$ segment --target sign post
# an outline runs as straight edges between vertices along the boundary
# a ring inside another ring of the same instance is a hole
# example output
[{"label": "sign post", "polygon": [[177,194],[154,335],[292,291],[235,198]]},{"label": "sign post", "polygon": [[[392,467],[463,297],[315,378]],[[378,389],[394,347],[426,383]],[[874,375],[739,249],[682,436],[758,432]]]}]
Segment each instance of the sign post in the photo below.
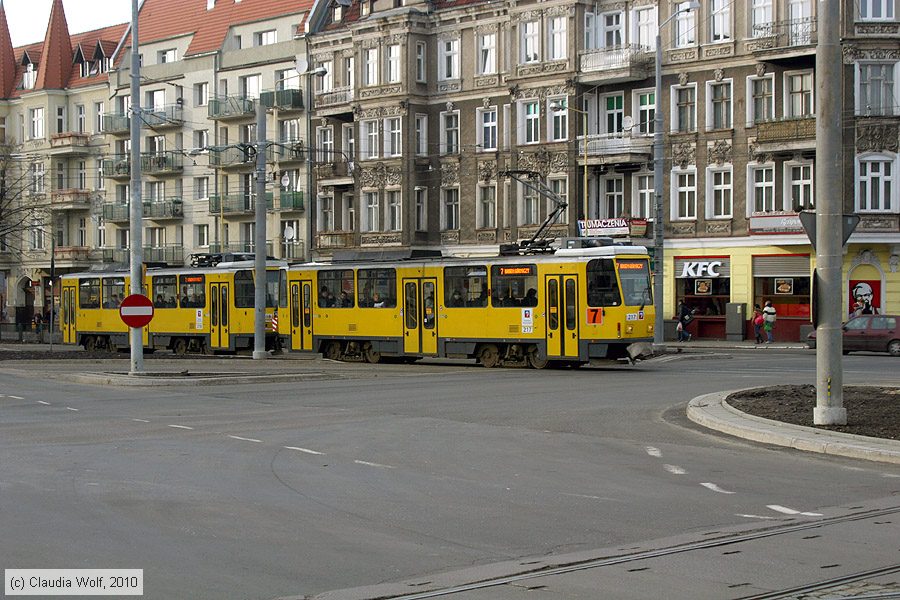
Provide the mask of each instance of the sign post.
[{"label": "sign post", "polygon": [[154,307],[150,299],[143,295],[139,294],[131,294],[124,299],[119,308],[120,317],[125,324],[129,327],[139,329],[149,324],[153,317],[154,313]]}]

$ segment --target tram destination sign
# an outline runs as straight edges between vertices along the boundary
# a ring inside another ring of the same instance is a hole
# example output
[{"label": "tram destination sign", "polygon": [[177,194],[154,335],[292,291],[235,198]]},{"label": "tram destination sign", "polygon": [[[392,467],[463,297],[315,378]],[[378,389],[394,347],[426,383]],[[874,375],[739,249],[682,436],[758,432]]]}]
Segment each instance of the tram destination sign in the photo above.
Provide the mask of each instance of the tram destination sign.
[{"label": "tram destination sign", "polygon": [[120,316],[122,320],[128,327],[135,328],[141,328],[149,324],[153,317],[154,313],[154,306],[150,299],[143,295],[139,294],[133,294],[126,297],[122,302],[119,308]]}]

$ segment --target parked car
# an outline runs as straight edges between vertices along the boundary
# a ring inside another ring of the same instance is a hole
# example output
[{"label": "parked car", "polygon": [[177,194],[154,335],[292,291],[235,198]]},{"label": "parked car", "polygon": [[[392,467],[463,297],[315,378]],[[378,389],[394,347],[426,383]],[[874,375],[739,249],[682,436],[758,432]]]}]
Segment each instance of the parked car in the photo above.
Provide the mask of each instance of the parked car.
[{"label": "parked car", "polygon": [[[897,326],[900,321],[900,316],[894,315],[860,315],[852,318],[842,326],[843,334],[843,354],[856,351],[886,352],[893,356],[900,356],[900,330]],[[808,347],[814,349],[816,345],[816,331],[812,331],[807,338]]]}]

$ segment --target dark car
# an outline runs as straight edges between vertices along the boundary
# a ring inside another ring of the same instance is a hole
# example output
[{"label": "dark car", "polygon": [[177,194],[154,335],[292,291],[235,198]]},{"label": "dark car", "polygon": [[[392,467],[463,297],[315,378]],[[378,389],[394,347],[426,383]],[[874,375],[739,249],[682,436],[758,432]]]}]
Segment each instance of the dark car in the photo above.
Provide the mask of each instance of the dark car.
[{"label": "dark car", "polygon": [[[860,315],[852,318],[842,326],[843,334],[843,354],[855,351],[886,352],[893,356],[900,356],[900,331],[897,326],[900,321],[900,316],[894,315]],[[809,348],[816,348],[816,332],[812,331],[808,336],[807,341]]]}]

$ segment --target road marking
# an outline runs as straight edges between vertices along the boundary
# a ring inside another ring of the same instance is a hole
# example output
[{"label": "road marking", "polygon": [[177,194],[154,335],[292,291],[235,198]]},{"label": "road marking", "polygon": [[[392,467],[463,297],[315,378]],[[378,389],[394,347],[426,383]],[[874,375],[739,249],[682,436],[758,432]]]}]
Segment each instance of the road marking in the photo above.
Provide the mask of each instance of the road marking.
[{"label": "road marking", "polygon": [[735,494],[736,492],[725,490],[721,488],[717,485],[713,483],[706,482],[700,483],[700,485],[705,487],[715,492],[725,494]]},{"label": "road marking", "polygon": [[192,427],[180,425],[170,424],[169,423],[168,427],[173,428],[189,430],[194,430],[194,428]]},{"label": "road marking", "polygon": [[737,514],[736,516],[754,519],[768,520],[772,520],[776,517],[769,516],[765,516],[746,514]]},{"label": "road marking", "polygon": [[588,499],[607,500],[613,500],[612,498],[596,496],[596,495],[581,494],[571,493],[560,493],[564,496]]},{"label": "road marking", "polygon": [[779,512],[790,515],[815,516],[824,516],[820,513],[808,512],[803,512],[799,511],[786,507],[778,505],[767,505],[767,508]]},{"label": "road marking", "polygon": [[672,474],[679,475],[683,475],[687,473],[687,471],[679,466],[666,464],[664,467],[665,470]]},{"label": "road marking", "polygon": [[22,397],[10,395],[7,397],[14,399],[20,400],[24,400],[24,398]]},{"label": "road marking", "polygon": [[284,446],[284,448],[301,452],[313,455],[324,455],[324,453],[309,449],[305,448],[288,446]]},{"label": "road marking", "polygon": [[645,449],[648,455],[652,456],[657,458],[662,456],[662,454],[660,450],[656,448],[651,446],[647,446]]},{"label": "road marking", "polygon": [[377,463],[358,460],[354,460],[354,463],[362,465],[376,467],[381,468],[394,469],[395,467],[387,465]]},{"label": "road marking", "polygon": [[262,441],[258,439],[248,438],[238,436],[230,435],[228,436],[230,438],[242,441],[245,441],[257,443],[262,443]]},{"label": "road marking", "polygon": [[900,475],[894,474],[884,473],[886,474],[882,474],[882,477],[887,478],[900,478]]},{"label": "road marking", "polygon": [[48,405],[52,405],[48,402],[44,401],[36,401],[40,404],[50,406]]},{"label": "road marking", "polygon": [[132,421],[145,423],[149,423],[150,421],[142,419],[133,418]]},{"label": "road marking", "polygon": [[66,407],[67,410],[77,412],[79,411],[79,409],[70,407]]}]

